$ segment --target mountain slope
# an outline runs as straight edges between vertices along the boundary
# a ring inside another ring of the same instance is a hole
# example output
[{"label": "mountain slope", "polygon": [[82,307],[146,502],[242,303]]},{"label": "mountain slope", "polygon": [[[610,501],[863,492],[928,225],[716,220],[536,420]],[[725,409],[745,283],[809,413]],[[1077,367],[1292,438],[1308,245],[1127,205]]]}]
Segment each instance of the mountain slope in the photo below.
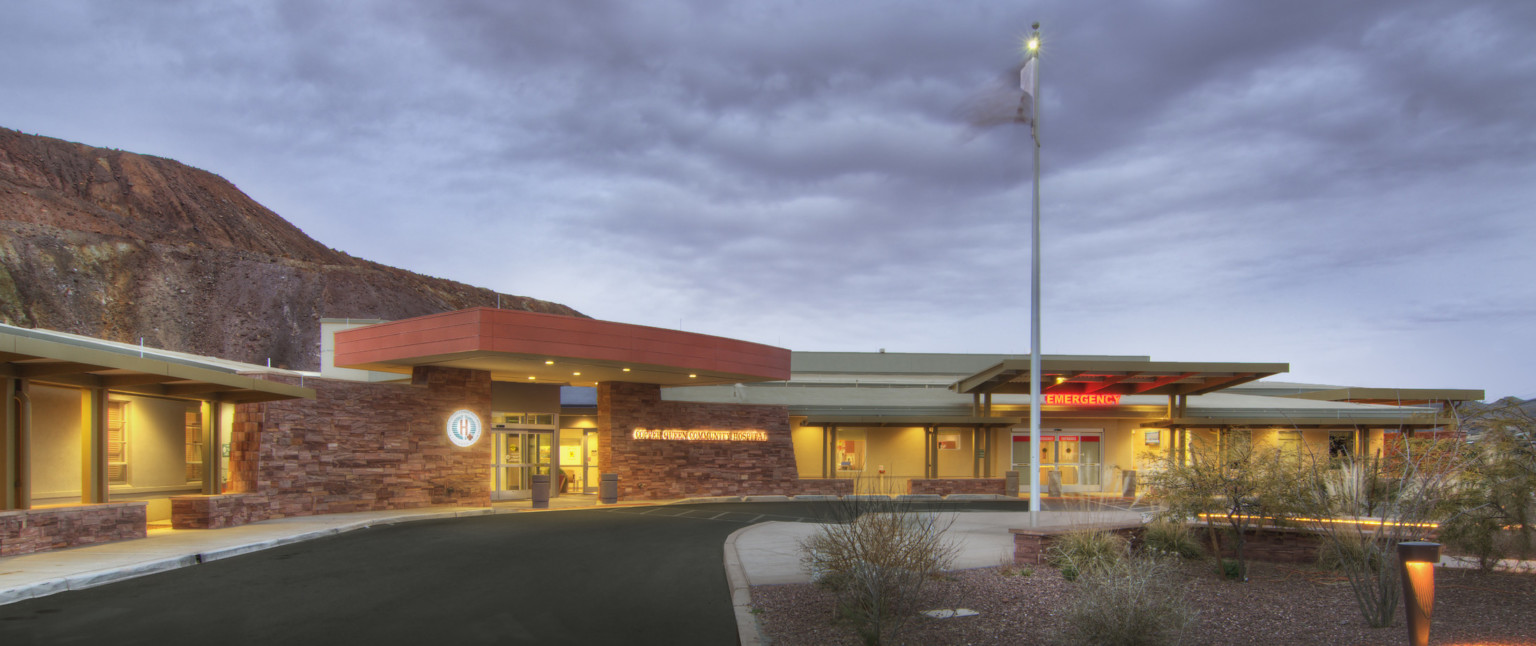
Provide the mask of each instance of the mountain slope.
[{"label": "mountain slope", "polygon": [[[95,147],[0,128],[0,322],[26,327],[40,327],[122,341],[225,358],[302,369],[317,368],[320,317],[397,319],[476,306],[496,306],[498,294],[486,289],[406,271],[353,257],[320,244],[216,175],[167,159]],[[562,304],[501,294],[503,308],[582,316]]]}]

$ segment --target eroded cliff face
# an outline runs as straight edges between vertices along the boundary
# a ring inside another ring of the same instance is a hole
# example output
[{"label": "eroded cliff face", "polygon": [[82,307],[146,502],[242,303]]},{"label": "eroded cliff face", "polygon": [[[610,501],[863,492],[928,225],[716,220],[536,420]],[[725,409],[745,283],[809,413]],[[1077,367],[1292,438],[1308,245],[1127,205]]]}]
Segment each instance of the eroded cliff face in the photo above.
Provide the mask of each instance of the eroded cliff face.
[{"label": "eroded cliff face", "polygon": [[[397,319],[476,306],[496,306],[496,292],[358,259],[320,244],[216,175],[169,160],[30,135],[0,128],[0,322],[62,331],[170,349],[250,362],[304,369],[318,368],[320,317]],[[501,294],[502,308],[582,316],[562,304]]]}]

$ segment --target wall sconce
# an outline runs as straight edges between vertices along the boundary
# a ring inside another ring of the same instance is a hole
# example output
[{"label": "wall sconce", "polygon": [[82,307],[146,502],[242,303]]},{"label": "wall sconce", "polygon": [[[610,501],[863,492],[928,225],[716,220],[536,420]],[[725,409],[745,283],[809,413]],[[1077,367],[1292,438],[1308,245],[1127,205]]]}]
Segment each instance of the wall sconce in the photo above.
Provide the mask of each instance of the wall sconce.
[{"label": "wall sconce", "polygon": [[1429,637],[1434,596],[1434,567],[1440,560],[1440,543],[1411,541],[1398,543],[1398,548],[1410,645],[1427,646]]}]

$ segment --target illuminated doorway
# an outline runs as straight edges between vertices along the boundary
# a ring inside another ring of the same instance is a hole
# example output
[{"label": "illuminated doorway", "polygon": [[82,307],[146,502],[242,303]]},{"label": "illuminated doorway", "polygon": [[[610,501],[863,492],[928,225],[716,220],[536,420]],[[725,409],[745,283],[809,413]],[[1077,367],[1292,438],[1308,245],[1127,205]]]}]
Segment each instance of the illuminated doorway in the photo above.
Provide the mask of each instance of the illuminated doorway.
[{"label": "illuminated doorway", "polygon": [[[516,431],[496,431],[492,433],[494,443],[493,468],[495,481],[491,500],[512,500],[527,499],[531,497],[531,476],[549,474],[552,455],[552,433]],[[552,487],[558,486],[551,482]]]},{"label": "illuminated doorway", "polygon": [[[1052,472],[1059,472],[1063,492],[1096,491],[1102,489],[1102,429],[1050,429],[1050,432],[1040,434],[1040,481],[1042,489],[1046,487]],[[1016,430],[1013,435],[1012,467],[1026,478],[1031,466],[1030,435],[1026,432],[1020,432]],[[1027,487],[1027,480],[1022,480],[1021,489]]]}]

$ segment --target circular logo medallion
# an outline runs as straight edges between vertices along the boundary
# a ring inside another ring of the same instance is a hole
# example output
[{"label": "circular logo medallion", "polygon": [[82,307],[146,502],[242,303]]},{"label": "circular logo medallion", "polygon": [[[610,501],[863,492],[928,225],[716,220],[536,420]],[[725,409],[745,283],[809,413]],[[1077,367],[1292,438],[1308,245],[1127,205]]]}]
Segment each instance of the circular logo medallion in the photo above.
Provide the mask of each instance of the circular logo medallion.
[{"label": "circular logo medallion", "polygon": [[468,447],[474,444],[480,439],[482,432],[482,426],[480,418],[473,412],[468,410],[459,410],[452,414],[447,423],[447,435],[453,444],[460,447]]}]

